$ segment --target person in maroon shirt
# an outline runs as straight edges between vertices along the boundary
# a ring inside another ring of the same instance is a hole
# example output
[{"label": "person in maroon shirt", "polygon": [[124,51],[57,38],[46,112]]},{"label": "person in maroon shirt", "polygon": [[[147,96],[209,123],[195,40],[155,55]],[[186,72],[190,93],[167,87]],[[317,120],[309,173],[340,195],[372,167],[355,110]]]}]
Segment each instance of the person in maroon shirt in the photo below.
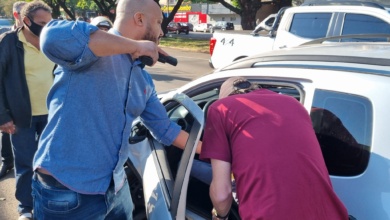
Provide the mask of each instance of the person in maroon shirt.
[{"label": "person in maroon shirt", "polygon": [[227,219],[232,201],[232,192],[231,173],[234,177],[236,182],[236,194],[239,205],[239,213],[242,219],[255,219],[330,220],[348,219],[348,212],[333,190],[327,169],[317,140],[314,132],[309,114],[302,105],[294,98],[286,95],[282,95],[266,89],[258,88],[242,77],[233,77],[223,83],[218,100],[209,107],[200,158],[211,161],[213,177],[210,187],[210,197],[214,207],[212,213],[214,219]]}]

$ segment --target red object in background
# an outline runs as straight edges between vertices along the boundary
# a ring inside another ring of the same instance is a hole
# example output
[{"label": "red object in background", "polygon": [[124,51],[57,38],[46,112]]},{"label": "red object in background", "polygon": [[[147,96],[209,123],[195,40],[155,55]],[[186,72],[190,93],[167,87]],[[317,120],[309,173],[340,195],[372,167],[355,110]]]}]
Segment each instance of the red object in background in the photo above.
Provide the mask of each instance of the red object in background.
[{"label": "red object in background", "polygon": [[209,51],[211,56],[213,53],[216,42],[216,38],[212,37],[211,39],[210,37]]},{"label": "red object in background", "polygon": [[174,17],[173,21],[176,22],[188,22],[193,24],[206,23],[207,23],[207,14],[204,14],[200,12],[177,12]]}]

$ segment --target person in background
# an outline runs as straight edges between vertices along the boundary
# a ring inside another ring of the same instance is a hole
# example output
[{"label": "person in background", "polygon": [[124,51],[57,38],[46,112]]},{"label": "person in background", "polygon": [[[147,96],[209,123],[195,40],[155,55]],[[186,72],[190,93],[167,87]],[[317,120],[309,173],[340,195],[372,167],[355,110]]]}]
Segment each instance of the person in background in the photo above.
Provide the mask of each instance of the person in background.
[{"label": "person in background", "polygon": [[23,26],[23,23],[20,15],[21,11],[21,10],[26,3],[27,2],[22,1],[18,1],[13,4],[13,16],[15,21],[14,25],[10,28],[6,27],[0,29],[0,34],[1,34],[7,31],[16,29],[17,28]]},{"label": "person in background", "polygon": [[91,22],[91,24],[97,26],[99,29],[107,32],[108,30],[112,28],[113,24],[112,23],[107,17],[103,16],[98,16],[94,18],[93,18]]},{"label": "person in background", "polygon": [[[14,160],[11,143],[10,140],[10,136],[9,134],[5,132],[1,132],[1,137],[2,149],[1,147],[2,163],[0,169],[0,179],[2,178],[10,171],[14,168]],[[18,1],[13,4],[13,16],[15,20],[15,22],[12,28],[1,28],[0,30],[0,34],[10,30],[14,30],[19,27],[23,26],[22,20],[20,14],[22,7],[27,3],[23,1]]]},{"label": "person in background", "polygon": [[239,213],[242,219],[254,219],[333,220],[348,220],[348,212],[333,190],[329,176],[319,144],[316,138],[308,112],[295,98],[268,90],[259,88],[242,77],[231,77],[222,84],[218,100],[209,107],[200,157],[202,159],[211,160],[212,170],[212,181],[210,187],[210,197],[214,206],[212,213],[213,219],[227,219],[232,202],[232,173],[236,183],[236,194],[239,205]]},{"label": "person in background", "polygon": [[54,83],[48,95],[49,119],[40,139],[38,150],[34,158],[34,166],[35,174],[33,178],[34,216],[38,219],[132,219],[133,205],[124,169],[124,165],[130,155],[130,147],[128,141],[131,131],[133,120],[140,116],[142,122],[151,132],[155,139],[166,145],[173,145],[184,148],[189,135],[180,126],[170,121],[164,107],[157,96],[152,78],[146,71],[143,64],[138,58],[142,56],[150,56],[154,63],[158,60],[158,52],[168,55],[158,47],[159,39],[164,35],[161,26],[163,18],[160,6],[153,0],[119,0],[113,28],[106,32],[93,25],[83,21],[52,20],[44,29],[41,41],[42,50],[47,57],[57,64]]},{"label": "person in background", "polygon": [[45,101],[49,90],[53,82],[53,73],[54,63],[47,59],[40,50],[39,38],[43,26],[51,20],[51,8],[45,3],[41,1],[35,1],[25,4],[20,14],[23,24],[23,26],[7,32],[0,36],[0,130],[7,133],[11,134],[11,139],[14,155],[16,190],[15,195],[18,202],[18,211],[20,215],[20,220],[25,219],[32,219],[33,199],[31,193],[32,175],[33,177],[32,161],[38,145],[38,140],[44,127],[46,126],[48,112]]}]

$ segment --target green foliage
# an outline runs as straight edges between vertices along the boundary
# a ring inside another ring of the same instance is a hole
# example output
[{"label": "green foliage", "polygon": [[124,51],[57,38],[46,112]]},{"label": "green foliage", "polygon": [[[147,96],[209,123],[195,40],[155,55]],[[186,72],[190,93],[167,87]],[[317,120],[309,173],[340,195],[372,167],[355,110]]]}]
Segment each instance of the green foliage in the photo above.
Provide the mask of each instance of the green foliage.
[{"label": "green foliage", "polygon": [[160,46],[166,47],[183,49],[183,50],[199,52],[205,53],[209,53],[209,40],[199,39],[182,38],[178,37],[162,37],[160,41]]},{"label": "green foliage", "polygon": [[240,6],[239,0],[232,0],[231,3],[231,5],[239,9],[241,9],[241,4]]}]

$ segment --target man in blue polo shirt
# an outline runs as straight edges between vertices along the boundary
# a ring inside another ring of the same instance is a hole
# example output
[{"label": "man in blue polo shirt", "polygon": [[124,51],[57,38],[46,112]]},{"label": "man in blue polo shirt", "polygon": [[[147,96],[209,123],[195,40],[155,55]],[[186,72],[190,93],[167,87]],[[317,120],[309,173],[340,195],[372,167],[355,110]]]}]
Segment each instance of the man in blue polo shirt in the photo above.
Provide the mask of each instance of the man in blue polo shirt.
[{"label": "man in blue polo shirt", "polygon": [[177,124],[171,122],[157,96],[151,76],[143,69],[144,65],[136,58],[142,55],[151,56],[155,64],[158,57],[158,42],[163,33],[160,27],[163,19],[159,4],[152,0],[120,0],[117,5],[116,18],[113,28],[107,33],[88,23],[81,21],[52,20],[43,30],[41,44],[43,53],[59,66],[56,70],[54,84],[48,95],[49,117],[48,123],[41,137],[38,150],[34,159],[34,167],[36,174],[33,179],[34,215],[38,219],[131,219],[133,206],[123,166],[127,159],[130,151],[128,141],[133,120],[139,116],[155,138],[163,144],[184,147],[188,136]]}]

